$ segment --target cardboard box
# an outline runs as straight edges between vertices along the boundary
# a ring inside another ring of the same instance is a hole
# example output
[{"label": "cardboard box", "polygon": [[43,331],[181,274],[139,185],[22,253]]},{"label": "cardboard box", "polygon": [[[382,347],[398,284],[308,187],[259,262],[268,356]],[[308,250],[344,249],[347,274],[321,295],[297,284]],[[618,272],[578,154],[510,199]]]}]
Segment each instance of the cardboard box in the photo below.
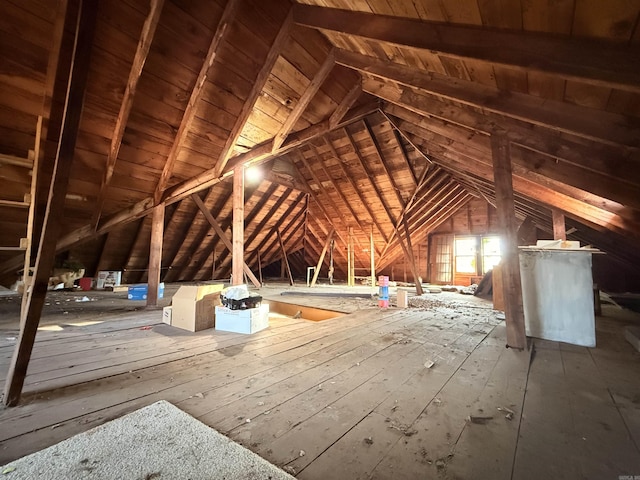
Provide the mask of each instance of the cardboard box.
[{"label": "cardboard box", "polygon": [[210,284],[212,285],[188,286],[181,286],[172,298],[172,326],[195,332],[206,329],[215,327],[215,306],[221,305],[220,294],[225,285],[221,284]]},{"label": "cardboard box", "polygon": [[171,325],[172,317],[172,306],[168,306],[163,308],[163,312],[162,321],[166,324]]},{"label": "cardboard box", "polygon": [[[128,287],[128,293],[127,298],[130,300],[146,300],[148,291],[148,284],[139,284],[137,285],[132,285]],[[158,287],[158,298],[163,298],[164,290],[164,283],[160,283]]]},{"label": "cardboard box", "polygon": [[101,290],[106,288],[110,288],[118,286],[121,284],[122,275],[122,271],[99,271],[96,278],[96,289]]},{"label": "cardboard box", "polygon": [[249,334],[265,329],[269,326],[269,304],[262,304],[260,307],[243,310],[232,310],[226,307],[220,306],[216,306],[216,323],[215,328],[217,330]]}]

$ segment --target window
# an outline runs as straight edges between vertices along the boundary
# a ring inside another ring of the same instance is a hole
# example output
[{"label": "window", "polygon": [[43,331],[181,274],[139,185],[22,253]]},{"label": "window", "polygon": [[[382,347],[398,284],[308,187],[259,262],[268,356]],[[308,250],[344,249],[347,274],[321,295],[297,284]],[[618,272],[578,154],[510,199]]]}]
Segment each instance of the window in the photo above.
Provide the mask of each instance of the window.
[{"label": "window", "polygon": [[482,273],[485,274],[501,261],[501,257],[500,239],[498,236],[482,237]]},{"label": "window", "polygon": [[460,237],[455,239],[455,269],[456,273],[466,273],[474,275],[477,274],[477,269],[476,265],[477,257],[477,237]]}]

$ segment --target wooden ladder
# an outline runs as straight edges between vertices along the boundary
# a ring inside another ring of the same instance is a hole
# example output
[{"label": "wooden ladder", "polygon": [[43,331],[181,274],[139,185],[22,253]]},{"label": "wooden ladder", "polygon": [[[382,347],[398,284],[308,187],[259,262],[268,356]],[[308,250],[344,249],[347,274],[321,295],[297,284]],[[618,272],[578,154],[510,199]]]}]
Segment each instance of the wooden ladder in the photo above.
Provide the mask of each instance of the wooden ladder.
[{"label": "wooden ladder", "polygon": [[24,263],[24,285],[23,306],[27,296],[26,295],[29,283],[29,271],[31,267],[31,257],[33,230],[36,206],[35,204],[37,179],[37,175],[39,164],[41,144],[42,120],[42,116],[39,116],[37,122],[34,149],[30,150],[27,158],[10,155],[0,154],[0,164],[6,164],[15,166],[29,170],[31,170],[31,180],[29,192],[24,194],[23,201],[10,200],[0,199],[0,208],[11,208],[28,209],[28,214],[25,228],[26,232],[25,237],[21,238],[18,246],[0,246],[0,251],[23,251],[25,256]]}]

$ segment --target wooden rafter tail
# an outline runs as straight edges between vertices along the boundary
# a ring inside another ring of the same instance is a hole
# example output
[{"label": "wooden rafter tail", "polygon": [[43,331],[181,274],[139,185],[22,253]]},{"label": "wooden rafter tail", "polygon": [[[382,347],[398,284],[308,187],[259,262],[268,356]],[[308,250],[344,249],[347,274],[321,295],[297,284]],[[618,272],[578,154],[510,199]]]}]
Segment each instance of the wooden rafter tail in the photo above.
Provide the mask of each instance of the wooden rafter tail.
[{"label": "wooden rafter tail", "polygon": [[149,13],[144,22],[131,68],[119,112],[111,139],[110,147],[98,197],[92,219],[95,230],[99,222],[106,197],[107,190],[114,172],[123,138],[136,93],[138,83],[140,79],[149,53],[165,0],[151,0]]},{"label": "wooden rafter tail", "polygon": [[219,48],[228,32],[230,25],[234,19],[239,6],[240,0],[229,0],[224,10],[212,39],[187,105],[182,119],[166,161],[160,178],[155,190],[154,199],[156,203],[161,201],[165,190],[171,177],[175,163],[195,119],[196,109],[204,90],[208,74],[216,58]]}]

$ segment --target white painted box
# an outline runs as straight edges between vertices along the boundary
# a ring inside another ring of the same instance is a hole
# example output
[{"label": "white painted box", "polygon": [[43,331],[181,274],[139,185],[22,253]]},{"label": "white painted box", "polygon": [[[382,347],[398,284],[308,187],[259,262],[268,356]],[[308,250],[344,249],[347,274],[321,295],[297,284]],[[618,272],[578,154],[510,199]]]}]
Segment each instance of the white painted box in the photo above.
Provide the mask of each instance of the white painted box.
[{"label": "white painted box", "polygon": [[232,310],[223,306],[215,306],[215,329],[217,330],[248,334],[254,333],[267,328],[269,325],[269,308],[268,304],[262,304],[260,307],[242,310]]}]

